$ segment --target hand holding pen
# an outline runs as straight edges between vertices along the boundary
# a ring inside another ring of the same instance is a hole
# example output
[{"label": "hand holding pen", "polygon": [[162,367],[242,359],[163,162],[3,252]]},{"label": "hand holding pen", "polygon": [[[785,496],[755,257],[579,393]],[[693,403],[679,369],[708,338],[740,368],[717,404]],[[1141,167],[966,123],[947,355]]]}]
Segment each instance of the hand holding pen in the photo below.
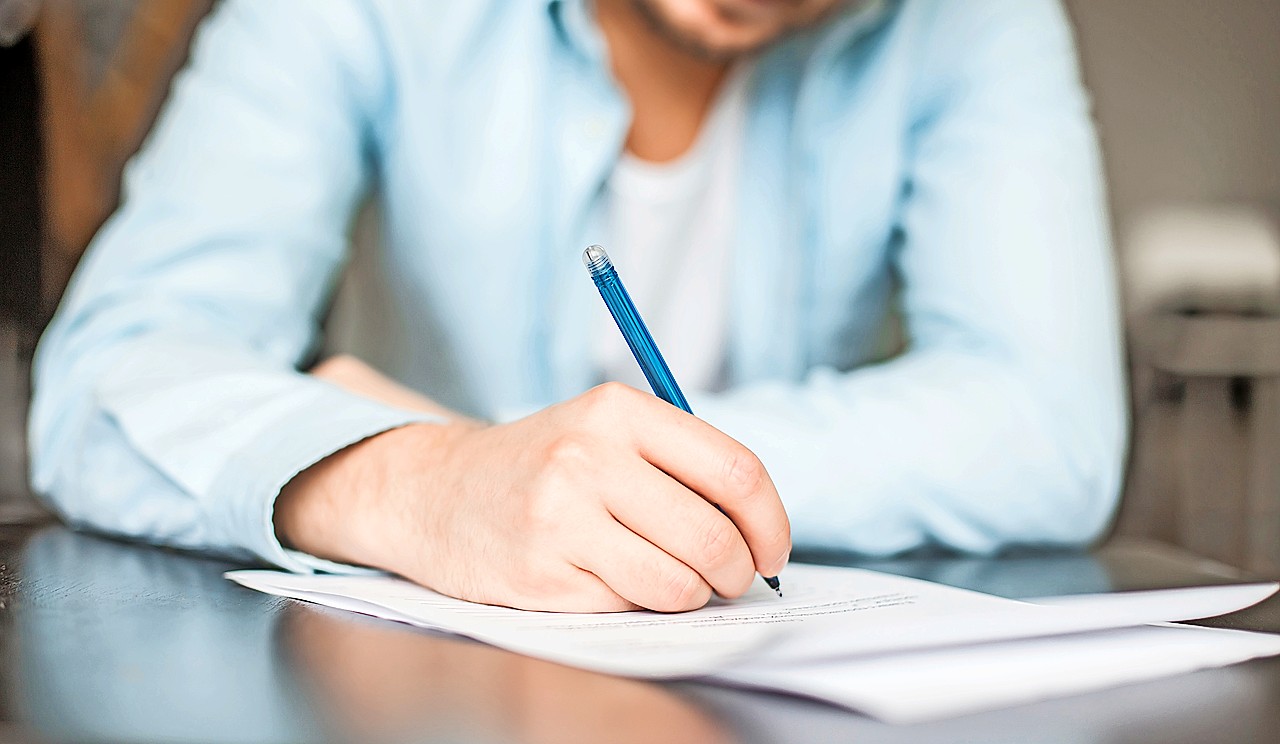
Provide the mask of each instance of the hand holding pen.
[{"label": "hand holding pen", "polygon": [[773,577],[785,565],[790,547],[789,522],[771,478],[753,453],[724,433],[657,397],[619,383],[607,383],[512,423],[488,425],[456,415],[431,401],[387,394],[394,384],[358,370],[339,369],[327,376],[328,382],[391,404],[437,414],[440,419],[393,429],[354,444],[294,476],[275,503],[274,524],[282,543],[319,557],[384,569],[455,598],[532,610],[572,612],[606,612],[644,608],[672,613],[702,607],[714,592],[730,599],[749,590],[757,573]]},{"label": "hand holding pen", "polygon": [[323,558],[384,569],[447,595],[476,602],[545,611],[604,612],[642,608],[670,612],[700,608],[715,593],[732,599],[749,590],[757,573],[773,577],[785,566],[791,545],[788,520],[775,486],[758,458],[741,443],[660,398],[619,383],[607,383],[514,422],[489,425],[460,416],[428,400],[389,394],[396,386],[362,371],[339,368],[328,374],[327,382],[393,405],[436,414],[436,420],[396,428],[360,441],[306,469],[287,484],[274,504],[274,527],[283,544]]},{"label": "hand holding pen", "polygon": [[[691,415],[692,410],[633,303],[605,250],[600,245],[591,245],[583,252],[583,260],[602,298],[656,396]],[[774,576],[766,572],[762,576],[767,585],[781,597],[780,581]],[[717,505],[723,514],[724,509]]]}]

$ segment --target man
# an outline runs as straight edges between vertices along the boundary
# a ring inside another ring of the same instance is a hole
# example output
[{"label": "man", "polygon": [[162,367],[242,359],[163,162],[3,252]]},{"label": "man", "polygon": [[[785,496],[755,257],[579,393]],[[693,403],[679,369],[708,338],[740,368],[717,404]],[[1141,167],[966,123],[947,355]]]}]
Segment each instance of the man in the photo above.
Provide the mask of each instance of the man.
[{"label": "man", "polygon": [[[1124,439],[1120,353],[1097,151],[1066,20],[1053,0],[842,2],[838,0],[633,0],[419,3],[337,1],[305,4],[226,2],[208,23],[153,135],[127,173],[125,204],[98,237],[41,348],[33,416],[34,481],[71,522],[175,545],[253,555],[297,571],[375,566],[464,599],[545,610],[687,609],[747,590],[755,574],[775,575],[796,543],[885,555],[932,543],[983,553],[1017,542],[1080,544],[1099,534],[1116,502]],[[382,257],[399,357],[380,372],[344,358],[304,373],[344,251],[344,231],[358,197],[371,185],[380,189],[387,238]],[[577,257],[593,241],[609,246],[701,419],[626,385],[596,383],[633,374]],[[895,283],[908,347],[893,360],[872,365]]]}]

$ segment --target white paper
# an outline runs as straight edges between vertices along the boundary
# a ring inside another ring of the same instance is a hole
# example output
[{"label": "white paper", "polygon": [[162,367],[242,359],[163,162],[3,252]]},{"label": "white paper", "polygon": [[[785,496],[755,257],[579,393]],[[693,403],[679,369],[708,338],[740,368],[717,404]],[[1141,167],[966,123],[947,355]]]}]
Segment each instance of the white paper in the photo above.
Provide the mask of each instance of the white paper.
[{"label": "white paper", "polygon": [[[852,627],[846,618],[814,619],[803,634],[787,634],[752,656],[758,662],[818,660],[1004,640],[1060,635],[1170,621],[1179,621],[1211,617],[1256,604],[1276,592],[1279,585],[1272,583],[1249,584],[1057,597],[1025,603],[954,589],[941,614],[914,614],[898,618],[890,625],[873,618],[862,627]],[[900,583],[914,580],[870,572],[863,573],[882,578],[884,591]],[[993,612],[991,600],[997,600],[1001,611]],[[826,569],[843,573],[854,569]]]},{"label": "white paper", "polygon": [[[249,588],[471,637],[507,649],[597,671],[651,678],[703,677],[749,654],[758,656],[783,643],[795,644],[797,657],[819,655],[824,645],[845,655],[929,647],[973,640],[1015,637],[1059,628],[1070,613],[928,582],[865,570],[796,564],[783,571],[784,597],[780,598],[760,583],[737,601],[714,600],[699,610],[677,614],[646,612],[594,614],[532,612],[459,601],[396,578],[292,574],[273,571],[234,571],[226,576]],[[826,638],[802,630],[811,627]]]},{"label": "white paper", "polygon": [[1056,598],[1033,604],[862,569],[792,564],[783,573],[784,599],[759,585],[736,601],[714,600],[702,609],[677,615],[648,612],[601,614],[539,613],[463,602],[390,577],[301,575],[270,571],[235,571],[226,577],[253,589],[471,637],[513,651],[595,671],[647,678],[698,678],[807,695],[893,721],[915,721],[1124,683],[1280,653],[1280,636],[1145,624],[1211,616],[1253,605],[1276,591],[1275,583]]},{"label": "white paper", "polygon": [[854,659],[842,659],[787,665],[750,664],[717,673],[718,681],[809,696],[865,713],[889,723],[913,723],[1100,689],[1280,654],[1280,635],[1177,625],[1147,625],[1080,634],[999,642]]},{"label": "white paper", "polygon": [[711,633],[704,627],[679,624],[654,625],[641,630],[629,626],[626,620],[644,622],[644,613],[590,614],[564,614],[531,612],[471,603],[450,598],[401,580],[385,577],[297,575],[271,571],[234,571],[225,576],[251,589],[469,637],[520,653],[590,670],[636,677],[677,677],[698,675],[726,665],[762,643],[773,630],[764,626],[741,625],[724,628],[722,632]]},{"label": "white paper", "polygon": [[1277,591],[1277,583],[1263,583],[1220,585],[1097,594],[1072,595],[1034,599],[1036,605],[1062,607],[1131,619],[1130,624],[1160,622],[1177,622],[1214,617],[1256,604]]}]

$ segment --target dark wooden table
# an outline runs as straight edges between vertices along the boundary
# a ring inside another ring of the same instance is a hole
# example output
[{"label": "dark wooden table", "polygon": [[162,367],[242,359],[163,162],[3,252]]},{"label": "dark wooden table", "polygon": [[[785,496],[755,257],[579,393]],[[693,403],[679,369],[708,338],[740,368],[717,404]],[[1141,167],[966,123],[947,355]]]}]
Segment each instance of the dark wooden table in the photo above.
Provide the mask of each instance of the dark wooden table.
[{"label": "dark wooden table", "polygon": [[[1091,742],[1280,742],[1280,660],[1267,660],[919,726],[890,727],[850,712],[800,699],[688,683],[652,684],[577,671],[462,640],[251,592],[220,578],[228,563],[75,533],[57,524],[0,527],[0,741],[142,742],[701,742]],[[987,560],[936,556],[861,565],[1017,598],[1239,581],[1233,570],[1154,543],[1115,542],[1091,554],[1022,554]],[[1280,632],[1280,601],[1274,599],[1214,624]],[[820,562],[855,563],[847,555],[807,555]]]}]

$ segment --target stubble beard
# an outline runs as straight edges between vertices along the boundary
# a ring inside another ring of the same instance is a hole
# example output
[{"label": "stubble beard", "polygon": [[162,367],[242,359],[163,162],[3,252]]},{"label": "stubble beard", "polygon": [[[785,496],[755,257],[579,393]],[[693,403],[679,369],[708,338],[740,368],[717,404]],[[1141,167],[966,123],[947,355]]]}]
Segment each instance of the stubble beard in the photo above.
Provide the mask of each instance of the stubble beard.
[{"label": "stubble beard", "polygon": [[828,19],[847,3],[835,2],[816,17],[801,25],[784,27],[780,32],[751,45],[728,48],[710,46],[700,38],[679,28],[666,17],[653,0],[630,0],[632,6],[654,33],[676,48],[694,57],[707,62],[718,63],[731,62],[742,57],[751,55],[804,29],[819,25]]},{"label": "stubble beard", "polygon": [[651,0],[630,0],[633,7],[654,33],[678,49],[694,57],[707,62],[718,63],[729,62],[755,51],[766,44],[772,39],[754,47],[745,49],[738,48],[728,49],[709,46],[703,40],[675,26]]}]

